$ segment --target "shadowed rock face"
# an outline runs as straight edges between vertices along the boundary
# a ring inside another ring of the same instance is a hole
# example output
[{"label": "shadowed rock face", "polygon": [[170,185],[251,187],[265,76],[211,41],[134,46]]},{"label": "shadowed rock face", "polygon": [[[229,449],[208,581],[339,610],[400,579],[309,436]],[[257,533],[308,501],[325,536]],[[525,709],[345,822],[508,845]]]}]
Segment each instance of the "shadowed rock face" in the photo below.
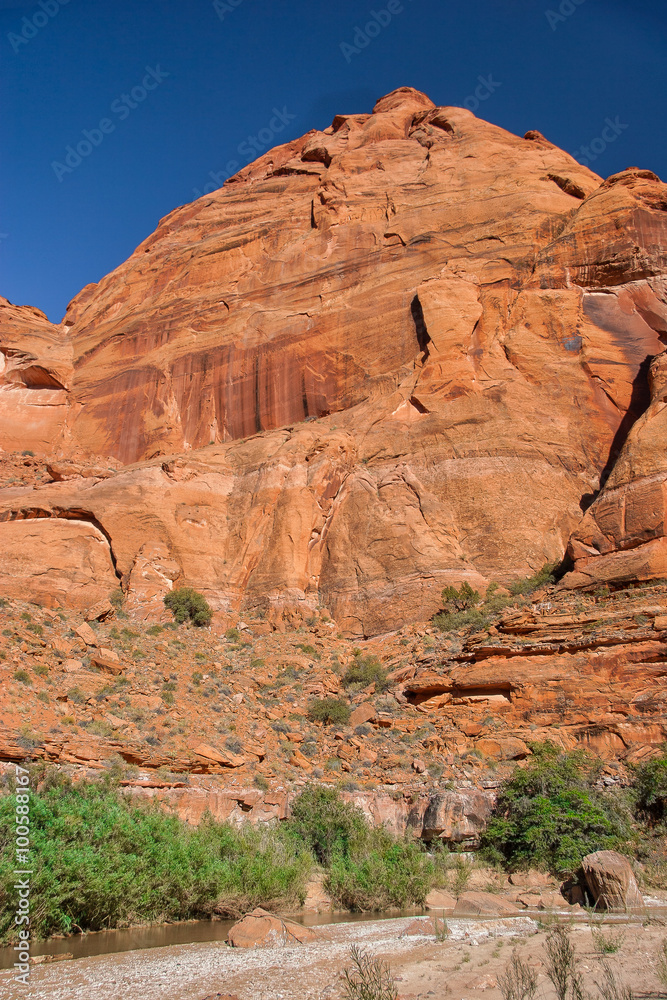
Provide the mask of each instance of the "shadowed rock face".
[{"label": "shadowed rock face", "polygon": [[[91,477],[0,495],[0,544],[5,521],[61,517],[83,509],[87,546],[93,525],[109,545],[105,560],[136,605],[148,613],[175,582],[201,589],[216,608],[262,607],[274,619],[325,603],[347,634],[373,634],[434,613],[444,584],[513,579],[563,555],[571,533],[649,401],[645,374],[667,328],[665,186],[650,172],[633,168],[604,182],[534,131],[520,139],[457,108],[435,108],[426,96],[405,87],[378,102],[372,115],[338,115],[331,126],[269,152],[213,193],[171,213],[122,266],[75,298],[58,328],[40,320],[55,344],[70,344],[74,369],[51,433],[25,434],[24,445],[71,457],[112,457],[130,467],[103,481]],[[46,589],[59,568],[35,563],[30,570]],[[0,578],[0,591],[16,592],[18,575],[12,571]],[[6,383],[0,401],[24,403]],[[11,435],[0,440],[5,449],[17,447]]]}]

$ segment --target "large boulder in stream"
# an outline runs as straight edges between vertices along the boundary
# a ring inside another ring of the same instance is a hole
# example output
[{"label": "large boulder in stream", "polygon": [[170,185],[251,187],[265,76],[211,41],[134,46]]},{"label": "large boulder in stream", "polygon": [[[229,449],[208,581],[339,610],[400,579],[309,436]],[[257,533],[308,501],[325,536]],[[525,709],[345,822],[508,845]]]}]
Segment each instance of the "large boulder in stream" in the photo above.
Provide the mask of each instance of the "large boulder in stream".
[{"label": "large boulder in stream", "polygon": [[304,943],[314,940],[316,936],[315,932],[304,926],[288,919],[279,917],[257,906],[251,913],[246,915],[230,929],[228,936],[228,943],[233,947],[250,948],[293,945],[299,943]]}]

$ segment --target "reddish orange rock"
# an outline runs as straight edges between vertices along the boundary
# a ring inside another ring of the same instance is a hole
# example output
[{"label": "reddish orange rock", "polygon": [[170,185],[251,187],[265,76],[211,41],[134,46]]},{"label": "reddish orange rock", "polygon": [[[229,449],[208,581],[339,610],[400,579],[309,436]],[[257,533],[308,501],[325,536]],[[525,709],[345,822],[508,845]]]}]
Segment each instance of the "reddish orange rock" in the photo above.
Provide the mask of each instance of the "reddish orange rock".
[{"label": "reddish orange rock", "polygon": [[[508,582],[560,557],[646,402],[645,359],[660,353],[667,324],[665,187],[650,171],[631,169],[604,181],[534,132],[521,139],[458,108],[437,106],[417,91],[403,87],[378,101],[371,115],[338,115],[330,127],[269,151],[212,194],[170,213],[122,266],[78,295],[57,328],[34,311],[4,306],[9,336],[0,388],[1,448],[36,447],[70,462],[53,485],[4,489],[0,494],[0,594],[30,593],[43,602],[88,606],[122,583],[131,608],[148,618],[161,610],[163,595],[175,584],[193,585],[223,615],[260,608],[270,623],[298,622],[324,604],[346,635],[373,635],[434,614],[444,585],[466,582],[482,590],[490,578]],[[642,537],[641,572],[652,573],[663,563],[659,508],[646,527],[599,528],[587,519],[576,569],[582,581],[600,529],[614,553],[628,552],[626,541]],[[662,502],[649,476],[653,499],[633,501],[639,513]],[[110,456],[127,467],[102,480]]]}]

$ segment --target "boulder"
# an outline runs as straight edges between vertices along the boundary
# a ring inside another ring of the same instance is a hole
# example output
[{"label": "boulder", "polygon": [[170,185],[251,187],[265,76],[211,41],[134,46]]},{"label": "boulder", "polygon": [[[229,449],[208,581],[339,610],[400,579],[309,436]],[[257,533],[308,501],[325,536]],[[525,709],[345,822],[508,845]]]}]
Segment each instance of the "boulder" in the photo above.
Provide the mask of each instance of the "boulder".
[{"label": "boulder", "polygon": [[601,909],[626,911],[644,908],[644,902],[628,860],[616,851],[603,850],[587,855],[581,863],[587,884],[594,899],[596,908]]},{"label": "boulder", "polygon": [[247,948],[253,948],[292,945],[299,943],[305,943],[316,939],[316,935],[314,931],[295,922],[275,915],[258,907],[238,922],[230,929],[228,936],[228,942],[232,947]]},{"label": "boulder", "polygon": [[438,838],[448,841],[457,842],[478,837],[485,828],[495,803],[495,795],[490,791],[471,789],[455,790],[438,792],[431,797],[424,815],[422,837],[427,840]]},{"label": "boulder", "polygon": [[484,892],[471,891],[463,893],[457,900],[454,910],[454,916],[472,915],[504,917],[518,915],[520,911],[515,904],[495,894]]},{"label": "boulder", "polygon": [[84,615],[85,620],[88,622],[96,620],[102,621],[114,614],[114,608],[108,599],[104,599],[97,602],[88,608]]},{"label": "boulder", "polygon": [[376,716],[377,712],[374,706],[369,703],[362,703],[353,710],[350,716],[349,725],[353,728],[373,720]]},{"label": "boulder", "polygon": [[455,896],[444,890],[440,889],[434,889],[430,891],[425,900],[426,908],[430,910],[437,910],[441,909],[454,910],[457,901]]}]

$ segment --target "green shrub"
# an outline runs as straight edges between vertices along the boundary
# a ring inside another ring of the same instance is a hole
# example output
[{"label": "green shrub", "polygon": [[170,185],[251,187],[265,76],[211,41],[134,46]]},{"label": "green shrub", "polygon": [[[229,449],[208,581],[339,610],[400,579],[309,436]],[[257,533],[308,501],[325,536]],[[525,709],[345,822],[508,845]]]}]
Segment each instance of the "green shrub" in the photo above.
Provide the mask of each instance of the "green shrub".
[{"label": "green shrub", "polygon": [[553,744],[531,744],[533,756],[525,768],[518,770],[502,786],[492,819],[482,837],[482,847],[489,860],[504,864],[513,869],[535,867],[560,875],[573,874],[586,854],[602,849],[618,849],[630,834],[629,816],[623,804],[610,794],[599,791],[594,787],[601,765],[583,751],[563,752]]},{"label": "green shrub", "polygon": [[513,582],[509,587],[511,593],[517,596],[521,595],[526,596],[546,585],[556,582],[555,571],[557,567],[558,563],[547,563],[537,572],[532,576]]},{"label": "green shrub", "polygon": [[433,884],[434,878],[434,864],[420,843],[411,839],[397,840],[382,828],[366,828],[364,837],[351,844],[349,856],[337,855],[333,858],[325,887],[337,905],[354,910],[368,911],[385,909],[389,907],[403,907],[413,904],[422,905]]},{"label": "green shrub", "polygon": [[355,844],[362,841],[366,835],[367,829],[363,813],[357,807],[343,802],[337,791],[315,785],[308,785],[295,799],[291,806],[291,818],[287,821],[286,828],[290,834],[306,845],[320,864],[327,866],[331,863],[334,857],[348,858]]},{"label": "green shrub", "polygon": [[378,692],[386,690],[390,685],[387,676],[387,672],[375,656],[363,656],[358,652],[341,680],[344,687],[354,687],[362,689],[374,683]]},{"label": "green shrub", "polygon": [[350,705],[346,702],[332,697],[328,697],[323,699],[316,699],[310,702],[308,706],[308,717],[313,721],[320,722],[326,724],[346,725],[349,720],[351,712]]},{"label": "green shrub", "polygon": [[442,593],[443,610],[434,616],[433,621],[434,625],[444,632],[456,631],[466,628],[482,629],[487,627],[500,612],[514,601],[512,597],[497,594],[498,584],[494,582],[490,583],[483,601],[480,605],[480,594],[472,589],[468,583],[464,582],[459,591],[452,587],[445,588]]},{"label": "green shrub", "polygon": [[109,600],[110,602],[116,610],[121,610],[125,599],[125,595],[121,588],[117,587],[109,596]]},{"label": "green shrub", "polygon": [[195,626],[208,626],[212,618],[212,610],[203,596],[190,587],[181,587],[167,593],[164,597],[164,605],[171,610],[177,623],[183,623],[189,618]]},{"label": "green shrub", "polygon": [[304,643],[300,643],[295,647],[300,650],[307,655],[311,656],[313,659],[320,660],[321,656],[319,652],[312,645]]},{"label": "green shrub", "polygon": [[633,776],[632,787],[636,800],[636,809],[653,823],[659,822],[665,819],[667,811],[667,754],[658,758],[646,761],[633,767]]},{"label": "green shrub", "polygon": [[13,676],[15,680],[21,683],[28,685],[32,685],[32,679],[28,673],[23,669],[19,669],[14,672]]},{"label": "green shrub", "polygon": [[443,607],[446,612],[459,612],[468,610],[480,603],[481,598],[479,592],[473,589],[466,580],[458,591],[454,586],[449,586],[443,589],[442,594]]}]

